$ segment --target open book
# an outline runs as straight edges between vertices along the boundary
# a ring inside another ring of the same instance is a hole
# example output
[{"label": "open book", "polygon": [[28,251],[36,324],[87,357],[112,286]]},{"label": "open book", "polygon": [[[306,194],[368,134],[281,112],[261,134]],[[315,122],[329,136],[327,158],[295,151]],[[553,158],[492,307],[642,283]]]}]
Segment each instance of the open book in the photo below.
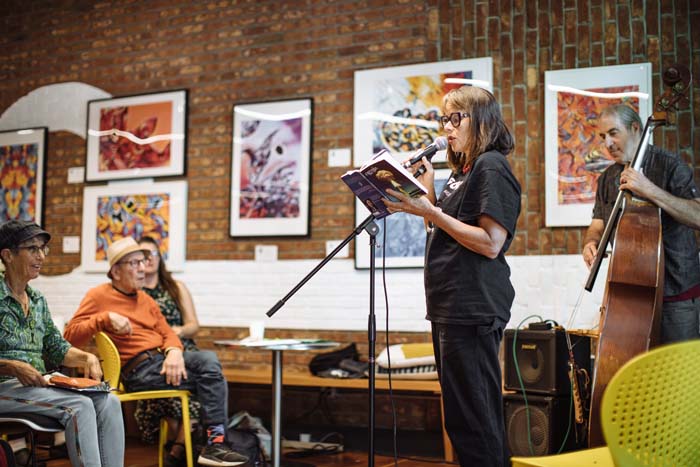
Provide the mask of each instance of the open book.
[{"label": "open book", "polygon": [[410,197],[417,197],[427,194],[428,190],[405,168],[390,155],[389,151],[383,150],[376,154],[373,158],[360,168],[346,172],[341,178],[370,211],[376,219],[380,219],[390,214],[383,202],[384,197],[395,202],[396,199],[387,193],[388,188],[405,194]]}]

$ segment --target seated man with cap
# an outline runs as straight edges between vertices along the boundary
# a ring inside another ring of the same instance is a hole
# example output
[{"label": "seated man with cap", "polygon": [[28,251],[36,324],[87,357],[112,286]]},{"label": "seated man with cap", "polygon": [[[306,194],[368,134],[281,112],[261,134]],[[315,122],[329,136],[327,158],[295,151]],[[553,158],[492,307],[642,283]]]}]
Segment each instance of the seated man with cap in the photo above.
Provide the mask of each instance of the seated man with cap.
[{"label": "seated man with cap", "polygon": [[149,250],[140,246],[132,237],[125,237],[111,244],[107,251],[110,282],[90,289],[80,304],[78,309],[66,327],[64,335],[73,345],[84,346],[97,333],[102,331],[108,334],[118,349],[122,362],[126,362],[122,368],[122,382],[128,391],[137,391],[174,388],[190,390],[197,395],[203,410],[203,417],[207,430],[207,444],[201,452],[198,461],[201,465],[218,466],[235,466],[247,462],[246,457],[231,450],[225,442],[225,427],[227,420],[227,383],[222,374],[222,368],[215,353],[208,351],[193,351],[183,352],[181,341],[168,324],[155,301],[142,290],[145,278],[145,263]]},{"label": "seated man with cap", "polygon": [[65,340],[52,321],[46,300],[40,292],[29,286],[28,282],[38,276],[48,251],[49,233],[32,222],[11,220],[0,226],[0,257],[5,269],[4,277],[0,272],[0,413],[24,415],[39,414],[56,420],[65,427],[66,445],[72,466],[109,467],[122,467],[124,459],[124,431],[120,400],[108,392],[75,392],[49,386],[43,375],[47,369],[62,366],[84,369],[86,377],[101,380],[102,373],[99,361],[96,356],[73,347]]}]

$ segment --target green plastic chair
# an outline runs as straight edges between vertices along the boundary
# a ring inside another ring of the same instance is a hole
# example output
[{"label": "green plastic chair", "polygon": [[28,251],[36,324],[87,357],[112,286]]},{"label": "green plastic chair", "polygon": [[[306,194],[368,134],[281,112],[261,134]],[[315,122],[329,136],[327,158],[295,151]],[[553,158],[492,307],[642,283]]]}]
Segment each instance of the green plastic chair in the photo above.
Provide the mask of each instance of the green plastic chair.
[{"label": "green plastic chair", "polygon": [[629,360],[612,378],[603,396],[601,407],[601,422],[607,446],[557,455],[537,457],[515,457],[511,459],[513,467],[576,467],[580,466],[613,467],[669,466],[680,467],[700,466],[700,388],[697,384],[697,378],[700,373],[700,339],[659,347]]}]

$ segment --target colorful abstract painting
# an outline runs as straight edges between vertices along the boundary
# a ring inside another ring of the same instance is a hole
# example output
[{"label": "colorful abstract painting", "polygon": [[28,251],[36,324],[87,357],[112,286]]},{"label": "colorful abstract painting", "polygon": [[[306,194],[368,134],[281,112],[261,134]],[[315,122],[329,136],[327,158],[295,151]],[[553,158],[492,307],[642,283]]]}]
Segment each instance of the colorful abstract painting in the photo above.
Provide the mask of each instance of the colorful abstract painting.
[{"label": "colorful abstract painting", "polygon": [[106,253],[109,245],[122,238],[129,236],[136,239],[146,236],[153,238],[158,242],[164,259],[168,259],[170,233],[170,195],[166,193],[154,193],[150,194],[111,196],[101,196],[97,198],[96,227],[96,239],[95,260],[99,261],[107,259]]},{"label": "colorful abstract painting", "polygon": [[147,141],[153,137],[170,134],[173,109],[173,102],[167,101],[148,104],[104,108],[100,110],[100,131],[120,130],[135,136],[138,140],[131,139],[114,132],[110,135],[100,136],[99,141],[99,172],[139,168],[161,167],[170,163],[171,144],[169,139],[158,139],[143,144],[137,140]]},{"label": "colorful abstract painting", "polygon": [[112,243],[122,238],[129,236],[137,240],[144,236],[153,237],[160,245],[161,251],[169,269],[180,270],[184,267],[185,254],[187,196],[187,182],[183,181],[168,182],[127,182],[115,183],[105,186],[86,186],[84,192],[83,218],[81,258],[83,268],[87,271],[106,271],[108,267],[106,252]]},{"label": "colorful abstract painting", "polygon": [[[545,223],[547,227],[570,226],[590,226],[598,179],[600,175],[612,162],[596,127],[601,111],[607,106],[624,103],[637,110],[643,123],[652,111],[651,80],[651,63],[633,64],[545,71],[544,141],[545,207]],[[528,164],[536,160],[537,154],[528,154]]]},{"label": "colorful abstract painting", "polygon": [[[426,238],[426,232],[424,222],[422,218],[405,213],[395,213],[382,220],[375,221],[379,229],[376,235],[377,245],[375,252],[376,264],[381,266],[384,256],[386,256],[386,268],[404,268],[423,267],[424,261]],[[365,269],[370,267],[368,236],[363,233],[355,239],[355,268],[360,269]],[[447,169],[437,169],[435,173],[434,185],[436,194],[440,195],[452,172]],[[356,200],[355,222],[357,226],[370,214],[369,210]],[[384,225],[386,225],[386,240],[383,236]]]},{"label": "colorful abstract painting", "polygon": [[354,165],[360,165],[384,148],[400,159],[432,143],[440,133],[439,120],[443,96],[452,89],[468,84],[491,88],[492,66],[490,58],[474,59],[422,64],[360,71],[355,73],[354,145]]},{"label": "colorful abstract painting", "polygon": [[23,220],[41,223],[43,176],[43,172],[46,132],[45,128],[4,132],[0,132],[0,223],[10,220]]},{"label": "colorful abstract painting", "polygon": [[233,143],[232,147],[230,233],[231,237],[272,236],[307,236],[309,231],[309,191],[311,163],[311,149],[312,99],[291,100],[235,105],[233,109]]},{"label": "colorful abstract painting", "polygon": [[88,103],[87,155],[86,174],[87,181],[123,179],[183,175],[185,168],[185,159],[187,116],[187,90],[177,90],[167,92],[94,100]]},{"label": "colorful abstract painting", "polygon": [[[624,102],[639,112],[639,99],[635,97],[619,98],[606,98],[558,91],[557,96],[558,134],[558,183],[557,196],[560,204],[594,203],[598,177],[613,161],[598,134],[596,127],[600,113],[606,107]],[[585,89],[590,92],[612,94],[639,91],[638,85],[601,88]]]},{"label": "colorful abstract painting", "polygon": [[448,78],[472,79],[472,70],[456,73],[439,74],[424,76],[413,76],[377,81],[374,105],[378,112],[398,118],[395,122],[378,119],[372,121],[373,153],[386,149],[394,153],[406,153],[416,151],[432,143],[441,130],[438,125],[442,98],[448,91],[460,87],[460,84],[449,84],[444,81]]},{"label": "colorful abstract painting", "polygon": [[292,118],[287,120],[275,121],[268,121],[253,119],[245,119],[241,122],[242,134],[241,142],[242,158],[240,169],[240,191],[239,214],[240,218],[252,219],[269,218],[297,218],[300,213],[300,201],[301,179],[300,168],[303,155],[301,146],[302,118]]}]

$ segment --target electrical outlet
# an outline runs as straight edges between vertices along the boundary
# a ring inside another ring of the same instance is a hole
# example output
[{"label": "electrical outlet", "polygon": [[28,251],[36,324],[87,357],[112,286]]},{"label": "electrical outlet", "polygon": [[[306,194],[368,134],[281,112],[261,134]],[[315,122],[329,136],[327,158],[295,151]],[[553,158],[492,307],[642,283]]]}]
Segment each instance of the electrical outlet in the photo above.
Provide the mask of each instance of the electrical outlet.
[{"label": "electrical outlet", "polygon": [[84,183],[85,173],[85,167],[69,167],[68,172],[67,183],[71,184],[80,183]]},{"label": "electrical outlet", "polygon": [[351,157],[351,150],[348,148],[338,148],[336,149],[330,149],[328,152],[328,167],[346,167],[350,165]]},{"label": "electrical outlet", "polygon": [[276,261],[278,257],[278,249],[277,245],[255,245],[255,261],[259,261],[268,262]]},{"label": "electrical outlet", "polygon": [[62,253],[80,253],[80,236],[64,236],[62,240]]}]

